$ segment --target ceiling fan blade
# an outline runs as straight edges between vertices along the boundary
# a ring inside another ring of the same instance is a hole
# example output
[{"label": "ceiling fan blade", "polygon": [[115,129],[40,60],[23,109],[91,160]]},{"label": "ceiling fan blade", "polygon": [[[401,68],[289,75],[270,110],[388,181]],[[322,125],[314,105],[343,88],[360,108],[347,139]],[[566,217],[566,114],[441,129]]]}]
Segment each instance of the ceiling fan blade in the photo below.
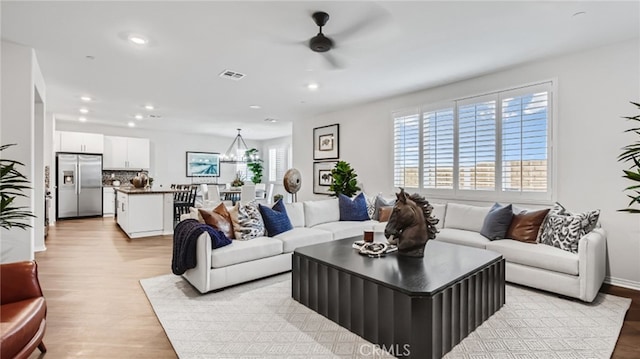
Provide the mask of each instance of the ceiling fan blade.
[{"label": "ceiling fan blade", "polygon": [[387,10],[377,5],[368,5],[370,10],[365,11],[361,19],[339,33],[331,34],[329,36],[338,42],[342,42],[359,34],[369,32],[379,28],[391,20],[391,15]]},{"label": "ceiling fan blade", "polygon": [[320,54],[325,58],[325,60],[330,64],[333,69],[343,69],[344,67],[332,54],[331,52],[325,52]]}]

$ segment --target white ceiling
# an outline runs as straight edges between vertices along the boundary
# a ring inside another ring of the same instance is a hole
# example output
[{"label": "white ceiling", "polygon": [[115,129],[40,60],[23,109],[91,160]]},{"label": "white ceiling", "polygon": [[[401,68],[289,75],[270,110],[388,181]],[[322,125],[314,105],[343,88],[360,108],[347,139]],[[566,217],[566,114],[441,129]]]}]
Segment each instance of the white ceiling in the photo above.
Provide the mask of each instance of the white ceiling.
[{"label": "white ceiling", "polygon": [[[160,115],[160,119],[136,121],[138,127],[233,136],[237,127],[243,128],[243,137],[250,139],[266,139],[290,134],[292,122],[355,104],[477,76],[522,63],[639,37],[640,7],[638,2],[587,1],[555,2],[348,2],[344,1],[256,2],[59,2],[1,1],[2,38],[34,48],[47,86],[47,107],[62,120],[78,121],[80,106],[89,108],[87,126],[96,123],[126,126],[136,113]],[[334,36],[338,47],[331,52],[344,66],[339,70],[331,69],[321,55],[314,53],[302,44],[318,32],[310,16],[316,10],[327,11],[331,17],[323,31],[328,37]],[[130,31],[150,37],[151,45],[139,48],[125,40]],[[226,68],[247,74],[241,81],[230,81],[217,76]],[[344,38],[336,35],[372,18],[371,25]],[[318,82],[321,88],[312,92],[305,87],[310,82]],[[86,93],[96,100],[86,105],[79,98]],[[148,102],[158,108],[149,112],[142,108]],[[264,122],[265,117],[279,119],[275,124]],[[257,110],[248,108],[254,103],[263,107]]]}]

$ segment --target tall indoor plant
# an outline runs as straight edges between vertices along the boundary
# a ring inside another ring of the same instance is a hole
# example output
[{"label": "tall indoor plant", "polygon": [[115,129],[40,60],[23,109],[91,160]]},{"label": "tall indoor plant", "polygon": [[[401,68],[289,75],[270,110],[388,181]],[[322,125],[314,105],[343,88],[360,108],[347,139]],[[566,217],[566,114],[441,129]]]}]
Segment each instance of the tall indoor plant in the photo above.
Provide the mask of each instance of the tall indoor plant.
[{"label": "tall indoor plant", "polygon": [[[15,167],[25,166],[20,162],[3,158],[0,158],[0,227],[7,229],[14,227],[25,229],[31,226],[27,223],[23,223],[24,220],[34,216],[28,209],[28,207],[20,206],[16,206],[13,202],[18,197],[26,197],[23,191],[30,188],[28,179]],[[0,153],[4,150],[16,144],[0,145]]]},{"label": "tall indoor plant", "polygon": [[258,150],[254,148],[246,150],[245,155],[248,160],[247,164],[247,168],[252,171],[252,175],[251,180],[254,184],[261,183],[262,178],[263,174],[263,167],[262,160],[258,156]]},{"label": "tall indoor plant", "polygon": [[[626,191],[631,191],[633,194],[626,194],[631,200],[627,206],[628,208],[619,210],[634,213],[640,213],[640,208],[633,208],[634,204],[640,206],[640,140],[636,140],[636,141],[622,148],[623,152],[618,157],[618,161],[625,162],[631,161],[632,163],[631,167],[627,170],[623,170],[624,174],[623,177],[635,182],[636,183],[624,189]],[[632,127],[624,132],[633,132],[640,137],[640,127]],[[633,116],[629,116],[623,117],[629,120],[640,122],[640,114]],[[635,102],[630,102],[639,109],[640,109],[640,104]]]},{"label": "tall indoor plant", "polygon": [[357,185],[357,175],[354,169],[350,165],[350,164],[344,161],[339,161],[333,169],[332,168],[331,174],[333,178],[333,181],[329,188],[329,191],[333,192],[336,198],[339,194],[343,194],[349,197],[353,197],[361,188]]}]

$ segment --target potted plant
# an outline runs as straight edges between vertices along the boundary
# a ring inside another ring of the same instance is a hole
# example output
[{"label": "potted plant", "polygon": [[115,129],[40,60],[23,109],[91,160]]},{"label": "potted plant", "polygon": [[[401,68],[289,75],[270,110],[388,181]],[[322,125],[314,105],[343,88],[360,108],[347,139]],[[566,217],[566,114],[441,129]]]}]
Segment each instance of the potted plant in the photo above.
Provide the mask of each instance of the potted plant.
[{"label": "potted plant", "polygon": [[234,179],[231,183],[231,186],[234,187],[240,187],[244,185],[244,177],[241,171],[238,171]]},{"label": "potted plant", "polygon": [[332,168],[331,174],[333,178],[333,181],[329,188],[329,191],[334,192],[333,196],[338,197],[339,194],[343,194],[349,197],[353,196],[361,189],[357,184],[357,175],[354,170],[350,165],[350,164],[344,161],[339,161],[333,169]]},{"label": "potted plant", "polygon": [[258,150],[254,148],[246,150],[245,155],[248,160],[247,167],[251,171],[253,175],[252,174],[251,180],[254,184],[261,183],[263,172],[263,167],[262,160],[258,156]]},{"label": "potted plant", "polygon": [[[623,170],[624,174],[623,177],[635,182],[636,183],[624,189],[624,191],[631,191],[634,193],[626,195],[632,199],[627,206],[629,208],[622,209],[619,211],[624,211],[632,213],[640,213],[640,208],[634,208],[633,204],[640,205],[640,140],[636,140],[635,142],[622,148],[623,152],[618,157],[618,161],[623,162],[627,162],[631,161],[632,163],[631,167],[627,170]],[[640,122],[640,114],[633,116],[625,116],[626,119]],[[627,130],[624,132],[633,132],[640,136],[640,127],[635,127]],[[635,102],[630,102],[639,109],[640,109],[640,104]]]},{"label": "potted plant", "polygon": [[[25,229],[32,226],[21,221],[35,216],[28,210],[28,207],[21,206],[17,206],[12,202],[18,197],[27,197],[22,191],[30,188],[28,179],[16,169],[16,167],[25,165],[18,161],[0,158],[0,227],[7,229],[14,227]],[[0,145],[0,152],[14,145],[16,144]]]}]

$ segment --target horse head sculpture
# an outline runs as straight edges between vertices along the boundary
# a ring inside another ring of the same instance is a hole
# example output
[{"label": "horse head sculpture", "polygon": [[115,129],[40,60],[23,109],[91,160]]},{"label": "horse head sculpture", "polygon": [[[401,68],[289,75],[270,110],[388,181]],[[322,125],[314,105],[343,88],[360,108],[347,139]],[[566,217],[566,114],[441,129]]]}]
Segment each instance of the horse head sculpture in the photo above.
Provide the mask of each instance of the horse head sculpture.
[{"label": "horse head sculpture", "polygon": [[433,208],[425,198],[416,193],[410,196],[401,188],[401,192],[396,194],[397,198],[393,211],[385,228],[385,236],[391,244],[397,245],[399,255],[411,257],[424,257],[424,249],[428,240],[435,238],[437,231],[435,227],[439,220],[431,216]]}]

